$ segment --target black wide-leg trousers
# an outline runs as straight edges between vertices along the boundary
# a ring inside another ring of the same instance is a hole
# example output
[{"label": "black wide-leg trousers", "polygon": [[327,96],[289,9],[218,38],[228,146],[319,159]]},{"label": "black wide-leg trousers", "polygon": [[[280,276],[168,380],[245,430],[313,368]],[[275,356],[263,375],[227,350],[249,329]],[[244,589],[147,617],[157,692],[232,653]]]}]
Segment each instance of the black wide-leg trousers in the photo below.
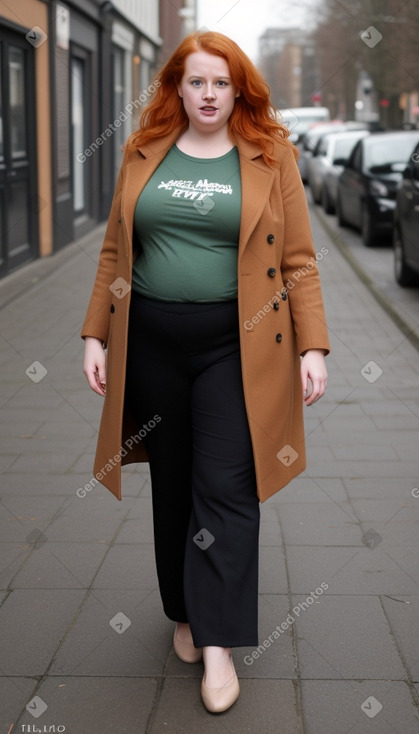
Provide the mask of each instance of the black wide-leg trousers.
[{"label": "black wide-leg trousers", "polygon": [[149,459],[152,488],[153,519],[156,565],[164,613],[174,621],[189,622],[195,647],[213,645],[225,647],[258,646],[258,551],[260,510],[257,494],[253,454],[244,400],[241,372],[237,300],[211,303],[167,302],[146,298],[132,291],[130,309],[125,399],[142,433]]}]

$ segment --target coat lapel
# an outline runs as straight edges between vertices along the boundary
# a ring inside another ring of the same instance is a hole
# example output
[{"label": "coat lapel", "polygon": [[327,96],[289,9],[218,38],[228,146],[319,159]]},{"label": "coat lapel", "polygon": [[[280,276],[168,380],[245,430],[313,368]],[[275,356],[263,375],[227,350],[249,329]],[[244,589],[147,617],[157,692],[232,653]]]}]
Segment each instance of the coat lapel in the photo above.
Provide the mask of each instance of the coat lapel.
[{"label": "coat lapel", "polygon": [[131,243],[132,243],[133,226],[135,209],[138,197],[148,181],[156,169],[180,134],[180,127],[170,135],[160,139],[145,146],[141,146],[139,150],[132,153],[131,158],[126,166],[125,181],[122,189],[121,212]]},{"label": "coat lapel", "polygon": [[[235,136],[235,142],[239,150],[242,194],[239,255],[242,254],[253,231],[264,210],[269,197],[274,178],[274,171],[263,162],[260,145],[250,142],[239,136]],[[180,134],[182,128],[176,128],[170,135],[141,147],[137,152],[133,151],[131,159],[126,166],[125,180],[122,191],[121,211],[130,240],[132,240],[134,213],[137,200],[141,192],[152,175]]]},{"label": "coat lapel", "polygon": [[266,166],[263,162],[250,159],[240,155],[242,191],[241,223],[240,230],[239,255],[242,254],[258,221],[262,215],[269,197],[274,178],[274,171]]}]

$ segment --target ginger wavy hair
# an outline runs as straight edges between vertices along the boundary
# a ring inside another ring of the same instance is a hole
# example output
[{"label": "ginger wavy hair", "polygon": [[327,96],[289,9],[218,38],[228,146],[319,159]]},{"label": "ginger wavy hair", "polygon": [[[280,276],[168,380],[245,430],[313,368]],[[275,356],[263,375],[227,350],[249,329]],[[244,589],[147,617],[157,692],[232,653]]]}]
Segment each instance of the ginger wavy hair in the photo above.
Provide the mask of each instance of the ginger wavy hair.
[{"label": "ginger wavy hair", "polygon": [[224,58],[229,65],[230,75],[233,84],[240,93],[228,122],[231,133],[237,133],[247,140],[261,145],[264,162],[268,164],[273,163],[273,153],[274,141],[292,145],[287,139],[289,132],[286,126],[277,122],[270,98],[270,88],[253,63],[234,41],[219,32],[209,31],[196,31],[185,38],[156,76],[157,90],[152,100],[144,109],[141,115],[138,129],[132,133],[127,142],[129,149],[135,149],[151,140],[165,136],[178,126],[185,130],[188,125],[188,118],[177,88],[184,74],[185,60],[192,52],[203,51]]}]

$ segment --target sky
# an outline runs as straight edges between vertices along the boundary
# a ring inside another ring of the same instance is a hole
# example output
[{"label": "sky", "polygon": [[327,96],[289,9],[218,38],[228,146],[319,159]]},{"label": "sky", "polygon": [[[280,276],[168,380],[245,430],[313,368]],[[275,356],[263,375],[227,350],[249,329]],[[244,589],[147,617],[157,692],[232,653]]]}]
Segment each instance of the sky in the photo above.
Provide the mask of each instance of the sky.
[{"label": "sky", "polygon": [[297,27],[306,28],[310,20],[311,13],[307,8],[313,10],[316,4],[315,0],[301,0],[291,4],[290,0],[197,0],[197,28],[206,27],[210,30],[216,30],[232,38],[249,55],[253,62],[257,64],[258,48],[258,37],[269,27]]}]

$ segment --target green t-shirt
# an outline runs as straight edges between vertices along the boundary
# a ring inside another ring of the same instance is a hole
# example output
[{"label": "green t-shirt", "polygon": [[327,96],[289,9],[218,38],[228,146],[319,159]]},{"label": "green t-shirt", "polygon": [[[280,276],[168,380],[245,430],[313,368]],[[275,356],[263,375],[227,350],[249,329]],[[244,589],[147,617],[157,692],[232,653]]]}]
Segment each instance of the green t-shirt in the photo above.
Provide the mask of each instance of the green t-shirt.
[{"label": "green t-shirt", "polygon": [[238,151],[235,147],[223,156],[208,159],[189,156],[174,145],[170,150],[152,176],[138,198],[134,216],[134,229],[140,245],[140,252],[133,265],[132,289],[148,297],[166,301],[188,301],[201,302],[231,300],[237,297],[237,262],[241,207],[241,183]]}]

